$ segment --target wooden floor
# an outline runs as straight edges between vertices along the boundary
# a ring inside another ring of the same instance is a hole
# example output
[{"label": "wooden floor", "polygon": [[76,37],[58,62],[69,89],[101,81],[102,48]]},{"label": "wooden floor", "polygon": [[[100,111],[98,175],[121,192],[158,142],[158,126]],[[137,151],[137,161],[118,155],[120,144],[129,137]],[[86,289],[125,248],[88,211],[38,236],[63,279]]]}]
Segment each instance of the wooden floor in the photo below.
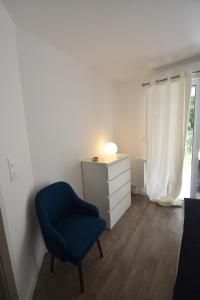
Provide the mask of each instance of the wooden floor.
[{"label": "wooden floor", "polygon": [[63,264],[58,261],[56,261],[54,274],[49,274],[50,262],[49,254],[45,256],[34,294],[33,300],[122,300],[171,300],[175,281],[178,258],[182,233],[182,208],[168,207],[162,207],[156,204],[152,203],[146,198],[142,196],[133,196],[133,205],[111,231],[106,230],[101,237],[101,242],[104,253],[104,259],[99,258],[99,254],[96,243],[83,262],[83,267],[85,283],[85,293],[81,295],[79,283],[78,272],[76,267],[68,263]]}]

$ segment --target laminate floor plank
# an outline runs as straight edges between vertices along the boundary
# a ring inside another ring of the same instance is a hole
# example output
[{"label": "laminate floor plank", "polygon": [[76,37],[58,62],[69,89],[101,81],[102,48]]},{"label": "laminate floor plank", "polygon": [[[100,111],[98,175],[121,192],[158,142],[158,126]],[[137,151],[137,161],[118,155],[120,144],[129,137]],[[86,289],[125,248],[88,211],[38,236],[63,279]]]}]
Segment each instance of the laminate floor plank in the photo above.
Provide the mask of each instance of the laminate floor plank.
[{"label": "laminate floor plank", "polygon": [[49,273],[50,261],[50,255],[45,255],[35,290],[33,300],[132,300],[171,300],[176,276],[176,272],[182,235],[183,219],[182,208],[174,207],[163,207],[151,202],[144,196],[134,195],[132,205],[111,231],[105,230],[100,239],[104,254],[102,260],[99,256],[99,252],[96,243],[93,247],[83,262],[83,270],[85,286],[85,293],[81,295],[79,284],[78,272],[77,268],[69,263],[63,264],[56,260],[53,274]]}]

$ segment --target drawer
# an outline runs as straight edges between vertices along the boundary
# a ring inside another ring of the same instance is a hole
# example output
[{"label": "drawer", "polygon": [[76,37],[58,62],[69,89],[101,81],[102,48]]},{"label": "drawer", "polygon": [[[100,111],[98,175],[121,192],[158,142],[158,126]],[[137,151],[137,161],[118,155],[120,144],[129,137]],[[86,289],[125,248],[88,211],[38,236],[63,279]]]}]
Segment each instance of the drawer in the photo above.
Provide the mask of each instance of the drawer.
[{"label": "drawer", "polygon": [[129,181],[130,181],[130,169],[128,169],[128,170],[121,174],[119,176],[108,182],[108,195],[111,195],[122,187],[122,185],[123,185]]},{"label": "drawer", "polygon": [[125,198],[121,200],[119,204],[110,211],[110,227],[111,229],[122,216],[125,212],[131,205],[131,193],[129,193]]},{"label": "drawer", "polygon": [[109,166],[108,167],[108,180],[112,180],[115,177],[122,173],[128,169],[130,169],[130,160],[131,159],[127,158],[125,159],[124,159],[120,161],[118,161],[113,164]]},{"label": "drawer", "polygon": [[111,210],[126,196],[131,190],[131,184],[129,180],[125,185],[124,185],[118,190],[110,196],[109,197],[109,209]]}]

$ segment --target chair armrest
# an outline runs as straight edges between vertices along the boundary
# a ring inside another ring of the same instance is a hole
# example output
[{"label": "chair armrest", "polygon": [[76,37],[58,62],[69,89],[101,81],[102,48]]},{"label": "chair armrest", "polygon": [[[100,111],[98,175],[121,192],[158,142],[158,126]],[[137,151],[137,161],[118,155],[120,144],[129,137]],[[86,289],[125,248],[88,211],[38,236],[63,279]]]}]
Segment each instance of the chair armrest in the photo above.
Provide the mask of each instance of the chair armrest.
[{"label": "chair armrest", "polygon": [[54,228],[51,224],[47,224],[47,226],[43,227],[43,234],[45,242],[45,244],[50,253],[62,261],[66,261],[67,257],[67,246],[65,241],[61,234],[56,230]]},{"label": "chair armrest", "polygon": [[76,198],[75,200],[76,206],[79,210],[80,211],[85,214],[87,215],[94,216],[99,218],[99,212],[97,207],[96,206],[89,203],[77,197]]}]

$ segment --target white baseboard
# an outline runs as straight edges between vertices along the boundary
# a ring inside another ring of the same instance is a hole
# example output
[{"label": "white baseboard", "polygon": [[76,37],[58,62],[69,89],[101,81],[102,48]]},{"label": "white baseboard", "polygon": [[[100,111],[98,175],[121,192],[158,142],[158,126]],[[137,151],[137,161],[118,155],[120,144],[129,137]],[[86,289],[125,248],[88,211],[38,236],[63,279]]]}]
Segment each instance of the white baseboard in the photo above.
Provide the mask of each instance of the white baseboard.
[{"label": "white baseboard", "polygon": [[131,191],[133,194],[137,194],[147,196],[146,188],[144,187],[138,187],[134,185],[131,186]]},{"label": "white baseboard", "polygon": [[33,295],[36,285],[38,277],[40,270],[43,260],[43,258],[46,252],[46,248],[44,247],[43,249],[43,246],[38,257],[38,267],[34,273],[33,274],[32,279],[27,295],[26,299],[28,300],[32,300]]}]

